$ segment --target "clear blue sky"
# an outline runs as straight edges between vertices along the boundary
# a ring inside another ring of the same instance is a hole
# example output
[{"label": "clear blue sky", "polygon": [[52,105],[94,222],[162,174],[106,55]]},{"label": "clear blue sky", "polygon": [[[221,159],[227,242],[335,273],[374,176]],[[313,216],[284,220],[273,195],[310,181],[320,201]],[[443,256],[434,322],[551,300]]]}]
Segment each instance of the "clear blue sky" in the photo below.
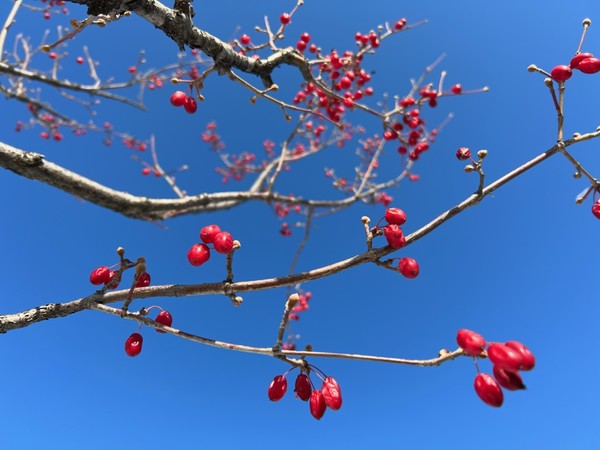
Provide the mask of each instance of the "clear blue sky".
[{"label": "clear blue sky", "polygon": [[[369,265],[302,286],[313,293],[312,305],[295,328],[315,349],[429,359],[442,348],[454,348],[456,330],[471,327],[493,341],[520,340],[536,353],[538,365],[524,376],[528,391],[506,394],[504,407],[495,410],[483,404],[473,392],[474,364],[463,358],[433,369],[325,359],[311,361],[340,382],[345,400],[342,409],[315,422],[306,405],[289,394],[279,403],[269,403],[265,392],[271,379],[289,367],[272,359],[209,348],[146,329],[143,354],[133,360],[123,353],[123,341],[137,328],[135,323],[90,311],[7,333],[0,338],[3,396],[0,417],[3,449],[247,448],[447,449],[589,449],[598,447],[599,403],[597,345],[600,340],[597,278],[599,221],[590,214],[590,200],[578,208],[573,201],[586,184],[573,178],[570,163],[556,156],[397,255],[418,258],[423,273],[413,281]],[[459,146],[489,149],[486,170],[490,182],[555,143],[556,116],[542,76],[525,71],[532,62],[546,69],[569,61],[579,41],[582,19],[589,16],[593,22],[584,50],[600,54],[600,16],[597,1],[502,2],[502,6],[474,1],[448,2],[322,2],[307,0],[287,32],[290,46],[306,30],[322,48],[352,49],[354,33],[404,16],[411,22],[428,18],[429,24],[389,40],[365,65],[374,71],[375,91],[403,94],[425,66],[444,52],[448,84],[459,82],[467,89],[490,85],[489,94],[445,99],[425,116],[434,124],[451,111],[456,116],[416,168],[422,179],[389,192],[410,217],[405,229],[410,233],[475,190],[476,177],[465,175],[453,155]],[[115,247],[124,246],[130,258],[145,255],[154,284],[214,282],[223,279],[223,267],[214,261],[200,268],[190,267],[185,256],[204,224],[219,223],[244,244],[236,258],[235,279],[245,280],[285,274],[301,235],[280,237],[278,219],[265,205],[254,203],[216,214],[183,217],[166,222],[168,229],[123,217],[3,170],[0,175],[4,219],[0,223],[0,313],[12,313],[46,303],[72,300],[93,293],[87,277],[96,265],[116,263]],[[179,176],[180,185],[191,193],[221,190],[215,156],[199,138],[207,122],[215,119],[230,151],[261,151],[264,138],[281,143],[289,130],[277,107],[260,101],[251,107],[248,92],[224,79],[209,77],[198,112],[192,116],[169,106],[170,85],[148,96],[148,114],[105,102],[98,109],[97,122],[109,121],[142,138],[154,132],[164,168],[190,164],[190,171]],[[148,196],[172,196],[162,181],[139,175],[139,167],[120,144],[106,149],[97,135],[80,138],[68,134],[60,144],[38,138],[39,130],[14,133],[15,121],[28,117],[24,104],[1,102],[0,140],[17,147],[42,153],[52,161],[113,187]],[[166,298],[134,303],[136,307],[159,304],[172,312],[175,327],[216,339],[267,347],[274,342],[286,291],[246,293],[243,307],[234,309],[225,297]],[[133,17],[100,30],[89,30],[67,47],[73,60],[85,44],[100,62],[100,75],[122,78],[143,47],[150,68],[174,61],[177,47],[147,23]],[[315,268],[364,251],[360,216],[381,217],[382,206],[358,205],[318,221],[297,269]],[[228,2],[198,2],[196,24],[225,39],[252,31],[266,14],[275,19],[294,2]],[[567,83],[566,134],[593,131],[600,123],[597,107],[600,77],[577,74]],[[289,172],[283,188],[302,196],[337,197],[321,174],[324,163],[350,175],[355,162],[352,146]],[[21,31],[37,42],[43,29],[60,23],[22,10],[8,40]],[[573,153],[593,174],[599,172],[598,141],[573,147]],[[300,79],[288,68],[275,72],[276,83],[293,86]],[[66,59],[65,71],[71,79],[85,80],[85,69]],[[86,111],[71,104],[67,109],[86,122]],[[378,130],[368,117],[354,113],[355,120]],[[71,5],[71,17],[84,18],[84,10]],[[4,18],[13,2],[1,2],[0,17]],[[489,361],[479,366],[489,372]]]}]

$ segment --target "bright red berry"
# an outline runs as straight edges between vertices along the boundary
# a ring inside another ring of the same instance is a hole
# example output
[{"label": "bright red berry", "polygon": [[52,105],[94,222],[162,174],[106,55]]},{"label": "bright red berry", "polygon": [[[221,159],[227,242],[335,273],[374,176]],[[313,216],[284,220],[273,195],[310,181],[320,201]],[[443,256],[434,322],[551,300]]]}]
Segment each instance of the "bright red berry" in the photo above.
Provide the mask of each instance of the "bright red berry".
[{"label": "bright red berry", "polygon": [[301,40],[297,42],[296,47],[300,52],[304,52],[304,49],[305,51],[307,44],[303,41]]},{"label": "bright red berry", "polygon": [[106,284],[109,280],[110,276],[110,269],[105,266],[99,266],[98,268],[94,269],[90,275],[90,282],[94,285]]},{"label": "bright red berry", "polygon": [[[168,311],[164,310],[163,310],[158,313],[158,314],[155,320],[155,322],[165,325],[170,327],[172,325],[173,319],[171,315]],[[161,330],[157,329],[155,330],[160,333],[164,333],[166,332]]]},{"label": "bright red berry", "polygon": [[577,67],[581,72],[588,74],[592,74],[600,72],[600,59],[596,58],[586,58],[579,63]]},{"label": "bright red berry", "polygon": [[81,57],[77,57],[76,59],[76,62],[79,64],[83,64],[84,62],[84,58],[80,56]]},{"label": "bright red berry", "polygon": [[316,390],[311,393],[309,404],[311,414],[315,419],[320,420],[323,416],[326,410],[327,405],[324,396],[320,390]]},{"label": "bright red berry", "polygon": [[150,285],[151,279],[151,277],[147,272],[143,272],[138,278],[136,285],[136,287],[146,287]]},{"label": "bright red berry", "polygon": [[291,20],[291,16],[287,13],[282,13],[280,16],[280,22],[284,25],[285,25],[289,24]]},{"label": "bright red berry", "polygon": [[306,43],[308,43],[310,41],[311,37],[309,33],[305,32],[300,36],[300,40]]},{"label": "bright red berry", "polygon": [[500,407],[503,402],[503,393],[497,382],[490,375],[479,373],[475,379],[474,386],[477,394],[480,398],[483,401],[487,404],[494,407]]},{"label": "bright red berry", "polygon": [[488,346],[487,353],[491,362],[500,368],[514,372],[520,370],[523,359],[519,352],[501,343],[493,343]]},{"label": "bright red berry", "polygon": [[143,340],[142,335],[138,333],[132,333],[127,339],[125,345],[125,351],[128,356],[134,357],[140,354],[142,350],[142,346]]},{"label": "bright red berry", "polygon": [[555,80],[561,82],[563,82],[569,79],[572,75],[572,71],[570,67],[566,65],[559,65],[555,67],[554,67],[551,72],[551,77]]},{"label": "bright red berry", "polygon": [[209,247],[205,244],[194,244],[190,249],[187,254],[188,259],[191,265],[195,266],[199,266],[203,264],[210,259],[210,251]]},{"label": "bright red berry", "polygon": [[600,219],[600,198],[592,207],[592,212],[595,217],[599,219]]},{"label": "bright red berry", "polygon": [[248,45],[251,41],[251,39],[247,34],[243,34],[240,38],[240,42],[244,45]]},{"label": "bright red berry", "polygon": [[268,396],[271,401],[279,401],[285,394],[287,390],[287,380],[284,375],[277,375],[273,380],[268,388]]},{"label": "bright red berry", "polygon": [[185,111],[191,114],[195,113],[197,109],[197,104],[196,100],[192,97],[187,97],[184,102],[183,106],[184,106]]},{"label": "bright red berry", "polygon": [[570,67],[573,69],[578,69],[578,67],[579,63],[585,59],[592,58],[595,56],[591,53],[578,53],[571,59],[570,63]]},{"label": "bright red berry", "polygon": [[213,244],[215,249],[218,253],[226,254],[230,253],[233,249],[233,239],[230,233],[223,231],[214,236]]},{"label": "bright red berry", "polygon": [[44,19],[46,19],[47,20],[51,18],[51,14],[49,12],[45,12],[43,15]]},{"label": "bright red berry", "polygon": [[456,84],[452,86],[451,89],[452,92],[457,95],[462,93],[462,88],[461,84]]},{"label": "bright red berry", "polygon": [[396,249],[404,246],[405,242],[405,238],[403,234],[402,229],[396,224],[387,224],[383,229],[384,235],[387,241],[389,246]]},{"label": "bright red berry", "polygon": [[148,167],[144,167],[142,170],[142,174],[145,176],[149,175],[151,171],[152,170]]},{"label": "bright red berry", "polygon": [[48,55],[50,59],[55,59],[57,58],[57,54],[54,52],[50,52]]},{"label": "bright red berry", "polygon": [[312,392],[312,388],[309,379],[307,375],[302,373],[297,376],[295,383],[295,392],[297,397],[304,401],[308,401],[310,397]]},{"label": "bright red berry", "polygon": [[326,377],[324,381],[322,386],[321,391],[325,400],[326,406],[333,410],[339,410],[342,404],[342,400],[341,391],[339,385],[336,380],[332,377]]},{"label": "bright red berry", "polygon": [[485,347],[485,339],[479,334],[473,331],[466,329],[462,329],[458,331],[456,340],[458,344],[463,350],[467,355],[474,356],[479,356],[483,351]]},{"label": "bright red berry", "polygon": [[527,371],[533,369],[535,365],[535,358],[533,354],[526,346],[521,343],[517,341],[509,341],[505,343],[505,346],[519,353],[522,359],[521,364],[519,370]]},{"label": "bright red berry", "polygon": [[398,265],[398,269],[401,274],[407,278],[412,279],[416,278],[419,274],[419,266],[416,260],[409,258],[405,257],[400,260]]},{"label": "bright red berry", "polygon": [[405,25],[407,21],[405,18],[401,18],[403,19],[399,19],[394,25],[394,29],[398,31],[402,29]]},{"label": "bright red berry", "polygon": [[521,377],[518,373],[514,372],[507,371],[498,367],[494,365],[493,370],[494,377],[499,384],[506,389],[512,391],[524,389],[526,388],[523,382]]},{"label": "bright red berry", "polygon": [[214,239],[214,238],[217,234],[221,232],[220,226],[212,224],[214,225],[209,225],[202,228],[200,232],[200,239],[205,243],[213,243]]},{"label": "bright red berry", "polygon": [[407,218],[406,213],[402,210],[398,208],[388,208],[385,213],[385,220],[390,224],[402,225],[406,222]]},{"label": "bright red berry", "polygon": [[176,91],[171,95],[170,100],[171,104],[176,107],[180,107],[183,106],[187,97],[186,93],[182,91]]},{"label": "bright red berry", "polygon": [[470,158],[471,156],[470,148],[462,147],[457,150],[456,155],[457,159],[462,160],[466,160]]}]

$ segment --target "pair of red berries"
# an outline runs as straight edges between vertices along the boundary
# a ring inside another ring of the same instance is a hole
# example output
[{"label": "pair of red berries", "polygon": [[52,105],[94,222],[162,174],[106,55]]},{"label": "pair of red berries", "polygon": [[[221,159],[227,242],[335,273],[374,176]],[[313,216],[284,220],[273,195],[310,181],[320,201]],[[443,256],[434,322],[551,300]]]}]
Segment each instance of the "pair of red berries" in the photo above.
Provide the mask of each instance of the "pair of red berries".
[{"label": "pair of red berries", "polygon": [[[384,220],[389,224],[383,227],[383,233],[390,247],[397,249],[403,247],[406,241],[401,226],[407,221],[407,215],[403,210],[394,207],[386,209]],[[407,257],[400,259],[398,266],[399,272],[404,276],[411,279],[416,278],[419,274],[419,266],[416,260]]]},{"label": "pair of red berries", "polygon": [[596,201],[592,207],[592,213],[596,218],[600,219],[600,199]]},{"label": "pair of red berries", "polygon": [[[296,377],[295,386],[296,397],[304,401],[309,401],[309,406],[311,414],[315,419],[320,420],[323,416],[327,408],[334,410],[340,410],[342,403],[342,399],[340,386],[332,376],[320,377],[323,382],[321,389],[317,390],[313,389],[313,385],[308,375],[302,372]],[[279,401],[285,394],[287,390],[287,384],[286,374],[275,376],[268,388],[268,396],[271,401]]]},{"label": "pair of red berries", "polygon": [[[120,282],[120,277],[116,278],[118,272],[114,270],[110,270],[107,266],[100,266],[93,270],[90,275],[90,282],[94,285],[99,285],[103,284],[110,289],[116,289]],[[150,285],[151,279],[150,275],[146,272],[143,272],[138,278],[135,287],[146,287]]]},{"label": "pair of red berries", "polygon": [[209,225],[202,228],[200,232],[200,238],[203,243],[194,244],[190,249],[187,254],[188,259],[191,265],[196,266],[200,266],[210,259],[210,249],[207,244],[213,244],[214,249],[219,253],[226,254],[230,253],[233,249],[234,245],[234,241],[231,234],[225,231],[222,231],[218,225]]},{"label": "pair of red berries", "polygon": [[563,82],[571,78],[573,69],[577,69],[586,74],[592,74],[600,72],[600,59],[594,57],[593,53],[577,53],[571,60],[569,66],[565,65],[559,65],[553,68],[551,72],[551,76],[555,81]]},{"label": "pair of red berries", "polygon": [[[509,341],[505,343],[492,343],[487,346],[487,356],[493,364],[493,376],[483,373],[477,373],[474,384],[475,390],[480,399],[490,406],[499,407],[503,404],[504,397],[501,387],[510,391],[526,389],[519,372],[531,370],[535,367],[535,358],[531,351],[522,343],[515,341]],[[457,335],[457,342],[466,354],[475,357],[483,356],[486,345],[485,339],[479,334],[471,330],[461,329]]]},{"label": "pair of red berries", "polygon": [[[127,339],[125,343],[125,351],[128,356],[134,357],[140,354],[142,350],[143,338],[139,332],[135,332],[130,335]],[[154,321],[166,326],[171,326],[173,321],[171,314],[165,310],[160,311]],[[157,332],[161,333],[165,333],[163,330],[156,329]]]},{"label": "pair of red berries", "polygon": [[176,107],[184,107],[185,111],[191,114],[195,113],[197,109],[197,104],[196,100],[192,97],[187,95],[184,91],[176,91],[171,95],[170,100],[171,104]]}]

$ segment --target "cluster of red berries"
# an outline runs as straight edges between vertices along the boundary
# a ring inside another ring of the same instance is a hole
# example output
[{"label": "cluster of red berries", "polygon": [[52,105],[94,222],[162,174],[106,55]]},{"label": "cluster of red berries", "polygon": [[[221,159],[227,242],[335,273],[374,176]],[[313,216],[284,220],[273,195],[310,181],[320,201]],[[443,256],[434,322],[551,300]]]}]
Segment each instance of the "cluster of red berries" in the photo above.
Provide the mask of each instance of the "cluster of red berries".
[{"label": "cluster of red berries", "polygon": [[[135,332],[130,335],[127,339],[125,343],[125,351],[128,356],[134,357],[140,354],[142,350],[143,338],[139,332]],[[173,321],[171,314],[167,311],[160,308],[161,310],[158,314],[154,320],[158,323],[167,326],[171,326]],[[161,330],[157,329],[155,330],[160,333],[164,333],[166,332]],[[148,311],[156,307],[151,307],[146,311]]]},{"label": "cluster of red berries", "polygon": [[[388,244],[391,248],[397,249],[403,247],[406,241],[401,226],[407,221],[407,216],[405,212],[398,208],[393,207],[386,209],[384,218],[387,223],[382,230]],[[419,266],[416,260],[412,258],[405,257],[400,259],[398,266],[398,271],[404,276],[411,279],[416,278],[419,274]],[[376,225],[375,230],[379,227]]]},{"label": "cluster of red berries", "polygon": [[552,69],[551,74],[552,79],[561,82],[568,80],[573,74],[573,70],[578,70],[586,74],[594,74],[600,72],[600,59],[595,57],[592,53],[577,53],[571,60],[569,65],[558,65]]},{"label": "cluster of red berries", "polygon": [[522,343],[515,341],[509,341],[505,343],[491,343],[487,345],[487,350],[485,354],[486,341],[481,335],[471,330],[461,329],[457,335],[457,342],[466,354],[475,358],[484,356],[487,352],[487,356],[493,364],[493,377],[488,374],[478,372],[474,382],[475,391],[482,401],[493,407],[500,407],[503,403],[504,398],[502,388],[512,391],[526,389],[519,372],[532,370],[535,365],[535,358],[531,351]]},{"label": "cluster of red berries", "polygon": [[187,254],[188,259],[191,265],[196,266],[200,266],[209,260],[210,256],[210,247],[206,244],[213,244],[213,249],[219,253],[226,254],[230,253],[234,247],[234,241],[231,234],[226,231],[222,231],[219,226],[214,224],[203,227],[200,232],[201,243],[194,244],[190,249]]},{"label": "cluster of red berries", "polygon": [[185,111],[191,114],[195,113],[197,109],[197,104],[196,100],[192,97],[187,95],[184,91],[176,91],[171,95],[170,100],[171,104],[176,107],[184,107]]},{"label": "cluster of red berries", "polygon": [[[295,380],[295,389],[296,397],[303,401],[309,401],[310,412],[315,419],[320,420],[323,416],[327,408],[334,410],[340,410],[342,403],[342,398],[340,386],[334,378],[326,375],[319,369],[312,365],[308,365],[309,369],[315,369],[305,372],[302,370]],[[268,396],[270,400],[275,402],[281,400],[287,391],[287,381],[286,376],[294,367],[284,374],[275,376],[268,388]],[[310,378],[310,373],[314,373],[322,380],[322,385],[321,389],[315,389],[312,381]]]},{"label": "cluster of red berries", "polygon": [[[90,281],[92,285],[100,285],[104,284],[108,289],[115,289],[119,286],[121,279],[121,273],[117,270],[112,270],[106,266],[99,266],[90,273]],[[143,272],[138,278],[135,287],[146,287],[150,285],[151,277],[147,272]]]}]

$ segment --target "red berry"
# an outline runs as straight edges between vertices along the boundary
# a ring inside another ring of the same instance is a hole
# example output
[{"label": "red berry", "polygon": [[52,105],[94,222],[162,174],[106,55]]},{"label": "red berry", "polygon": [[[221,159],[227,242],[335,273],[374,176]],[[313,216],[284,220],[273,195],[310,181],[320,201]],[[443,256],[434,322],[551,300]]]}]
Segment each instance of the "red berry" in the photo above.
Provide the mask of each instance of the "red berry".
[{"label": "red berry", "polygon": [[307,375],[301,372],[296,379],[295,384],[295,392],[297,397],[304,401],[308,401],[310,397],[312,392],[312,388],[309,379]]},{"label": "red berry", "polygon": [[571,59],[570,63],[570,67],[573,69],[578,69],[578,67],[579,63],[585,59],[592,58],[595,56],[591,53],[578,53]]},{"label": "red berry", "polygon": [[405,25],[407,21],[405,18],[401,18],[403,19],[399,19],[394,25],[394,29],[398,31],[402,29]]},{"label": "red berry", "polygon": [[170,100],[171,104],[176,107],[180,107],[183,106],[187,97],[186,93],[182,91],[176,91],[171,95]]},{"label": "red berry", "polygon": [[183,106],[184,106],[185,111],[191,114],[195,113],[197,109],[197,104],[196,100],[192,97],[187,97],[184,102]]},{"label": "red berry", "polygon": [[133,333],[127,338],[125,345],[125,351],[128,356],[134,357],[140,354],[142,350],[142,346],[143,340],[142,335],[138,333]]},{"label": "red berry", "polygon": [[110,289],[115,289],[119,286],[121,279],[121,274],[118,274],[118,272],[114,270],[111,270],[109,276],[109,280],[105,283],[109,290]]},{"label": "red berry", "polygon": [[50,52],[52,53],[48,53],[50,54],[48,55],[50,59],[55,59],[57,58],[57,54],[54,52]]},{"label": "red berry", "polygon": [[320,420],[323,416],[326,410],[327,405],[324,396],[320,390],[316,390],[311,393],[309,405],[310,407],[310,411],[312,415],[315,419]]},{"label": "red berry", "polygon": [[309,47],[309,52],[311,53],[315,53],[317,50],[317,46],[315,44],[311,44]]},{"label": "red berry", "polygon": [[488,346],[487,353],[491,362],[500,368],[514,372],[520,370],[523,360],[521,354],[517,351],[501,343],[493,343]]},{"label": "red berry", "polygon": [[137,72],[137,68],[135,66],[131,66],[128,68],[128,72],[132,74],[136,73]]},{"label": "red berry", "polygon": [[599,219],[600,219],[600,198],[592,207],[592,212],[595,217]]},{"label": "red berry", "polygon": [[300,36],[300,40],[306,43],[308,43],[310,41],[311,37],[309,33],[305,32]]},{"label": "red berry", "polygon": [[82,57],[78,57],[77,56],[76,61],[79,64],[83,64],[84,62],[84,58]]},{"label": "red berry", "polygon": [[243,34],[240,38],[240,42],[244,45],[248,45],[251,41],[251,39],[247,34]]},{"label": "red berry", "polygon": [[150,285],[151,279],[151,277],[147,272],[143,272],[138,278],[136,285],[136,287],[146,287]]},{"label": "red berry", "polygon": [[285,395],[287,388],[287,381],[284,375],[277,375],[273,380],[268,388],[268,396],[271,401],[279,401]]},{"label": "red berry", "polygon": [[396,249],[404,246],[405,242],[405,238],[403,234],[402,229],[396,224],[388,224],[383,229],[384,235],[387,241],[389,246]]},{"label": "red berry", "polygon": [[213,244],[215,249],[218,253],[226,254],[230,253],[233,249],[233,239],[230,233],[223,231],[214,236]]},{"label": "red berry", "polygon": [[210,251],[209,247],[205,244],[194,244],[190,249],[187,254],[188,259],[191,265],[195,266],[199,266],[203,264],[210,259]]},{"label": "red berry", "polygon": [[408,278],[412,279],[416,278],[419,274],[419,266],[415,259],[405,257],[400,260],[398,265],[398,269],[402,275]]},{"label": "red berry", "polygon": [[402,210],[398,208],[388,208],[385,213],[385,220],[390,224],[402,225],[407,221],[407,217],[406,213]]},{"label": "red berry", "polygon": [[341,391],[339,386],[336,380],[332,377],[326,377],[324,381],[322,386],[321,391],[325,400],[326,406],[333,410],[339,410],[342,404],[342,400]]},{"label": "red berry", "polygon": [[474,356],[479,356],[485,348],[485,339],[479,334],[473,331],[466,329],[462,329],[458,331],[456,340],[458,344],[463,350],[467,355]]},{"label": "red berry", "polygon": [[300,52],[304,52],[304,49],[305,51],[307,44],[303,41],[301,40],[297,42],[296,47]]},{"label": "red berry", "polygon": [[98,268],[94,269],[90,275],[90,282],[94,285],[106,284],[109,280],[110,274],[110,269],[105,266],[99,266]]},{"label": "red berry", "polygon": [[600,59],[596,58],[586,58],[579,63],[577,67],[581,72],[588,74],[592,74],[596,73],[600,71]]},{"label": "red berry", "polygon": [[503,402],[503,393],[497,382],[489,375],[480,373],[476,376],[474,385],[477,395],[487,404],[494,407],[500,407]]},{"label": "red berry", "polygon": [[142,174],[145,176],[150,174],[151,170],[150,168],[146,167],[142,169]]},{"label": "red berry", "polygon": [[46,19],[47,20],[51,18],[51,14],[49,12],[45,12],[43,15],[44,19]]},{"label": "red berry", "polygon": [[505,343],[506,347],[507,347],[519,353],[522,359],[521,364],[519,370],[527,371],[533,369],[535,365],[535,358],[531,351],[527,347],[521,343],[516,341],[509,341]]},{"label": "red berry", "polygon": [[[155,320],[155,322],[171,327],[173,320],[171,315],[168,311],[164,310],[159,312]],[[157,329],[155,330],[160,333],[164,333],[166,332],[161,330]]]},{"label": "red berry", "polygon": [[456,155],[457,159],[461,160],[465,160],[470,158],[471,156],[470,148],[462,147],[457,150]]},{"label": "red berry", "polygon": [[221,232],[221,230],[219,226],[214,224],[212,225],[206,226],[201,229],[200,233],[200,237],[203,242],[208,244],[209,243],[213,243],[214,239],[214,238],[217,234]]},{"label": "red berry", "polygon": [[524,389],[526,388],[523,382],[521,377],[518,373],[514,372],[507,371],[498,367],[494,365],[493,370],[494,377],[499,384],[506,389],[512,391]]},{"label": "red berry", "polygon": [[566,65],[559,65],[555,67],[554,67],[551,72],[551,77],[555,80],[561,82],[563,82],[569,79],[572,75],[572,71],[570,67]]},{"label": "red berry", "polygon": [[284,25],[286,25],[290,23],[291,19],[290,15],[287,13],[282,13],[280,16],[280,22]]},{"label": "red berry", "polygon": [[462,88],[461,84],[456,84],[451,87],[451,91],[455,94],[457,94],[457,95],[462,93]]}]

